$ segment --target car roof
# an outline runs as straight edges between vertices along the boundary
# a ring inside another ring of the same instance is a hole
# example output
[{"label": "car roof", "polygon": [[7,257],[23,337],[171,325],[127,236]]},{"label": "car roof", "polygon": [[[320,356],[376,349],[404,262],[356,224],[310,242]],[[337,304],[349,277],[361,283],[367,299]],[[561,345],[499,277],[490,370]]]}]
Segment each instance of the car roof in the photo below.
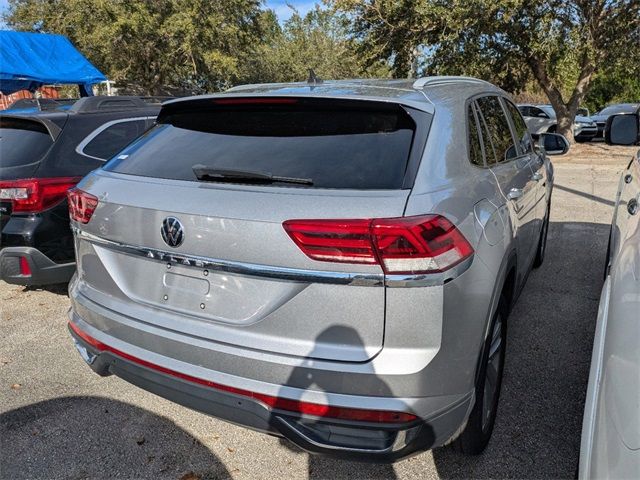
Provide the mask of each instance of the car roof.
[{"label": "car roof", "polygon": [[470,77],[435,76],[416,79],[366,79],[330,80],[315,82],[272,83],[243,85],[232,88],[223,93],[188,97],[169,101],[162,104],[177,106],[182,103],[229,97],[253,97],[260,96],[333,98],[395,102],[433,113],[435,105],[454,96],[467,98],[478,93],[504,93],[501,89],[485,81]]}]

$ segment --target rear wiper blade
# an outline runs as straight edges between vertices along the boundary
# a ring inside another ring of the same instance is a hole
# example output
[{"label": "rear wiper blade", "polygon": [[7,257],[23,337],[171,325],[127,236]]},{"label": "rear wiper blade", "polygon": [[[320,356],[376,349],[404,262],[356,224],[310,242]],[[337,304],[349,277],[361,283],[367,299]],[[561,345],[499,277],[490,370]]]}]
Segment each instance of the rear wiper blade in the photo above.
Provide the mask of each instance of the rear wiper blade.
[{"label": "rear wiper blade", "polygon": [[198,180],[203,181],[219,182],[264,184],[277,183],[285,183],[305,185],[313,185],[312,179],[308,178],[301,178],[278,176],[266,173],[238,170],[218,169],[205,166],[205,165],[198,164],[191,167]]}]

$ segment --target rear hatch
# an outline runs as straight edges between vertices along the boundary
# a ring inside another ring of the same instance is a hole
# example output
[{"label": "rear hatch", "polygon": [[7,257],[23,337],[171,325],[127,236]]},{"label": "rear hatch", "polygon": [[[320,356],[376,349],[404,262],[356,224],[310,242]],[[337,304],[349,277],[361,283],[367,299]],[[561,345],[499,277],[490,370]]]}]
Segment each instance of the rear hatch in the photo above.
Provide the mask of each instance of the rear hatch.
[{"label": "rear hatch", "polygon": [[[55,133],[50,132],[45,123],[29,118],[22,118],[18,116],[0,115],[0,181],[29,178],[33,177],[42,159],[54,144],[56,127],[51,125]],[[12,201],[0,194],[0,232],[9,220],[12,211]]]},{"label": "rear hatch", "polygon": [[79,186],[100,201],[90,222],[81,226],[83,233],[79,246],[80,283],[84,294],[98,301],[122,299],[129,308],[122,313],[165,328],[220,342],[280,354],[346,361],[366,361],[382,349],[385,317],[385,289],[380,265],[318,261],[307,256],[288,235],[282,223],[294,219],[361,219],[402,216],[424,142],[429,119],[428,114],[390,103],[265,97],[181,102],[164,108],[156,126]]}]

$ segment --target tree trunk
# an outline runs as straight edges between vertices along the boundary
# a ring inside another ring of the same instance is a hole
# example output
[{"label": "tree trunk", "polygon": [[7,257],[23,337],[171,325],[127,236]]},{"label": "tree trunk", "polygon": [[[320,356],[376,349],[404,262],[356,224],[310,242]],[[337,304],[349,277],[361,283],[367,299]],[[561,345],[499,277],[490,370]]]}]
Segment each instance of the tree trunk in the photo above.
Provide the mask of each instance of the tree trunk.
[{"label": "tree trunk", "polygon": [[573,132],[573,125],[577,109],[577,107],[571,108],[562,102],[558,102],[550,99],[552,105],[556,113],[557,122],[556,133],[563,135],[571,144],[575,143]]},{"label": "tree trunk", "polygon": [[557,121],[556,132],[565,136],[571,144],[575,143],[575,139],[573,133],[573,125],[578,107],[583,100],[586,94],[595,70],[595,66],[585,53],[581,63],[581,71],[571,96],[569,102],[565,102],[561,93],[547,73],[546,67],[541,60],[533,56],[528,56],[527,62],[540,86],[547,96],[556,113]]}]

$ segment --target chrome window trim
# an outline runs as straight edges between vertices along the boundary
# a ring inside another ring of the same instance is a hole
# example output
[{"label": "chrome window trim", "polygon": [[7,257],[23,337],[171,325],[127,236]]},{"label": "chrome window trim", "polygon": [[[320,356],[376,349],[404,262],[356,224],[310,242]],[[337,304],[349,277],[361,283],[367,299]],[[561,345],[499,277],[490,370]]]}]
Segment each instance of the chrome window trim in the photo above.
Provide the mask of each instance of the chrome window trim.
[{"label": "chrome window trim", "polygon": [[220,272],[289,281],[308,283],[317,283],[374,287],[424,287],[441,285],[457,277],[470,267],[473,260],[472,256],[443,273],[428,274],[386,275],[382,273],[357,273],[311,270],[271,266],[234,261],[224,260],[201,256],[188,255],[139,246],[130,245],[102,238],[72,226],[73,233],[76,237],[87,241],[128,255],[142,257],[160,262],[190,266]]},{"label": "chrome window trim", "polygon": [[157,118],[153,116],[143,116],[141,117],[130,117],[113,120],[106,123],[97,128],[93,131],[78,144],[75,150],[77,153],[85,157],[91,158],[103,162],[107,162],[109,159],[102,158],[87,154],[84,152],[84,148],[95,138],[105,130],[112,126],[120,123],[144,120],[145,121]]}]

